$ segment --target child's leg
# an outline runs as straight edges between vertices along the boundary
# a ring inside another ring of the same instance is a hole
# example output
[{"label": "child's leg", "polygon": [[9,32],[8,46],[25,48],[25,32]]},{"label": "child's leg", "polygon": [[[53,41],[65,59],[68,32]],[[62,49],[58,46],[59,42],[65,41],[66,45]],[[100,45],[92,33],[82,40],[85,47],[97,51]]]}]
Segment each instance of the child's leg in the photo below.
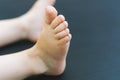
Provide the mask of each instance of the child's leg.
[{"label": "child's leg", "polygon": [[46,6],[49,5],[53,4],[56,1],[54,0],[37,0],[36,2],[30,10],[25,14],[24,15],[17,18],[5,20],[1,20],[0,23],[0,47],[1,47],[10,43],[23,39],[28,39],[34,41],[36,41],[41,31],[41,29],[43,25],[44,11]]},{"label": "child's leg", "polygon": [[40,65],[39,63],[39,65],[34,62],[34,60],[30,59],[27,54],[28,54],[32,51],[30,49],[22,52],[21,52],[8,55],[0,56],[0,80],[22,80],[27,77],[35,74],[34,69],[36,66],[39,66],[40,71],[39,69],[40,74],[44,73],[47,69],[47,67],[46,67],[44,62],[40,59],[39,60]]},{"label": "child's leg", "polygon": [[17,53],[9,55],[5,55],[0,57],[0,80],[19,80],[27,77],[31,75],[41,74],[52,75],[57,75],[62,74],[65,68],[66,62],[66,58],[69,46],[69,45],[71,38],[71,34],[69,33],[68,24],[65,20],[64,16],[61,15],[57,16],[57,12],[54,7],[48,6],[46,9],[46,16],[45,23],[46,23],[44,26],[40,36],[36,44],[31,48],[22,52]]}]

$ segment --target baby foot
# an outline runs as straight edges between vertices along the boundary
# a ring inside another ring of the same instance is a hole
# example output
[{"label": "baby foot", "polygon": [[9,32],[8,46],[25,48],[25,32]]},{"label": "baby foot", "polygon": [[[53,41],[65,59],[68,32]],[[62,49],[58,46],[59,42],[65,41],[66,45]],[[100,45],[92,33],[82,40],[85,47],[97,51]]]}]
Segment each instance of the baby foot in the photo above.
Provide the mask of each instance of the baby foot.
[{"label": "baby foot", "polygon": [[[34,45],[34,50],[36,53],[31,55],[35,56],[35,55],[39,56],[39,58],[43,60],[43,61],[46,65],[48,68],[48,70],[43,74],[52,75],[58,75],[62,73],[63,73],[64,70],[66,65],[66,58],[68,51],[71,38],[71,34],[69,33],[68,24],[65,20],[64,16],[62,15],[57,16],[57,15],[56,11],[57,12],[54,7],[49,6],[48,8],[47,6],[46,13],[46,23],[48,23],[44,25],[43,29],[39,38],[35,46]],[[36,62],[38,60],[37,58]]]},{"label": "baby foot", "polygon": [[20,19],[22,23],[23,27],[23,31],[25,32],[25,37],[23,38],[31,40],[32,41],[37,41],[42,29],[45,17],[44,14],[45,16],[45,10],[46,6],[51,5],[53,5],[55,2],[55,0],[37,0],[35,4],[33,6],[27,13],[20,17]]}]

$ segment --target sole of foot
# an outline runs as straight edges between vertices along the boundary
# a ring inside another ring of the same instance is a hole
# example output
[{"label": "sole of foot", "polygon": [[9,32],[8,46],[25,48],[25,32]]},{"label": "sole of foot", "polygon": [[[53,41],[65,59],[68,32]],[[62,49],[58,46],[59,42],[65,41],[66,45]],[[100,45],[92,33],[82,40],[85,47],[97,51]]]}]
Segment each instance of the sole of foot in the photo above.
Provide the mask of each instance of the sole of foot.
[{"label": "sole of foot", "polygon": [[37,42],[34,47],[34,51],[38,52],[34,54],[32,54],[30,55],[36,56],[43,60],[43,61],[46,65],[48,68],[48,70],[43,74],[50,75],[59,75],[63,73],[66,65],[66,59],[70,43],[70,41],[72,37],[69,30],[67,21],[65,21],[65,17],[62,15],[57,15],[57,11],[54,7],[50,6],[49,5],[46,9],[46,17],[44,26],[42,31]]}]

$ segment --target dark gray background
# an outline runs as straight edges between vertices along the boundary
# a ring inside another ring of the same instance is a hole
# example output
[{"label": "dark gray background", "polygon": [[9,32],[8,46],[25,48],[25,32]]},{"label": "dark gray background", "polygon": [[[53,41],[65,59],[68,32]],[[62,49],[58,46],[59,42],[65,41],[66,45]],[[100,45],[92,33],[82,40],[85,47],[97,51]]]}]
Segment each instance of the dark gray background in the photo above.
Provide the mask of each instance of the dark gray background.
[{"label": "dark gray background", "polygon": [[[63,75],[55,77],[47,76],[37,76],[31,77],[25,80],[120,80],[120,29],[120,0],[57,0],[57,2],[55,6],[60,13],[65,15],[66,16],[66,20],[68,20],[70,29],[71,29],[71,33],[73,34],[73,37],[67,60],[67,66],[65,71]],[[35,1],[33,0],[0,0],[0,17],[1,19],[12,18],[18,16],[19,16],[27,11],[32,5]],[[11,45],[10,45],[1,49],[0,50],[0,54],[7,54],[13,52],[20,51],[30,47],[34,44],[28,41],[21,41]]]}]

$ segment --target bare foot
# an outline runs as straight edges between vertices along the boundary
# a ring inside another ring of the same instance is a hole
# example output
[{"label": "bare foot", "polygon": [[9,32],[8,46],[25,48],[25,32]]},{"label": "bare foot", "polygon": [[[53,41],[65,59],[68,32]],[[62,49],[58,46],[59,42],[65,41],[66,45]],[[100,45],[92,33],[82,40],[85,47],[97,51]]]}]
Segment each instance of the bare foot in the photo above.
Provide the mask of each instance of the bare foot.
[{"label": "bare foot", "polygon": [[44,14],[45,16],[45,8],[49,5],[53,5],[55,2],[55,0],[37,0],[35,4],[33,6],[27,13],[20,17],[20,19],[23,25],[23,31],[25,31],[25,38],[30,40],[33,41],[37,41],[42,29],[45,17]]},{"label": "bare foot", "polygon": [[[40,63],[39,62],[36,56],[40,56],[38,57],[43,60],[43,61],[46,65],[48,69],[47,70],[44,74],[49,75],[58,75],[62,73],[63,73],[64,70],[66,65],[66,58],[68,51],[69,46],[71,38],[71,34],[69,33],[68,24],[65,20],[64,16],[60,15],[57,16],[56,9],[53,7],[50,6],[46,8],[46,23],[48,23],[44,25],[43,29],[39,38],[36,44],[33,48],[34,52],[34,55],[33,53],[30,55],[33,59],[34,57],[36,58],[36,62]],[[38,68],[37,71],[39,68],[38,66]],[[38,71],[37,73],[39,73]]]}]

